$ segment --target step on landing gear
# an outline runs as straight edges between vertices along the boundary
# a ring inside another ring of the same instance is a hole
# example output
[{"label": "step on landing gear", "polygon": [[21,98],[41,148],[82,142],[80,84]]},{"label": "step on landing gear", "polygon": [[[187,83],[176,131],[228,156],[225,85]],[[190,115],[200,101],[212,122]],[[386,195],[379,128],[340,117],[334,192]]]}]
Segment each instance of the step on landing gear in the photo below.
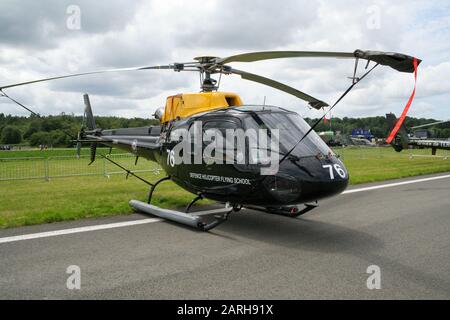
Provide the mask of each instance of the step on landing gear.
[{"label": "step on landing gear", "polygon": [[291,218],[295,218],[300,216],[310,211],[318,206],[317,201],[316,203],[310,204],[303,204],[304,207],[301,207],[301,205],[295,205],[275,207],[266,207],[254,206],[248,205],[250,206],[245,206],[246,208],[264,212],[291,217]]}]

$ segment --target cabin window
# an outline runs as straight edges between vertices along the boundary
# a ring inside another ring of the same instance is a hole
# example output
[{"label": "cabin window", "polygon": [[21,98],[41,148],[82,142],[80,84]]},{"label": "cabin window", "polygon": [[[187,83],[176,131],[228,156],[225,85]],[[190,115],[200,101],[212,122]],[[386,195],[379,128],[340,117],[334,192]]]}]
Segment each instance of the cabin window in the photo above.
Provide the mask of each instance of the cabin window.
[{"label": "cabin window", "polygon": [[[220,119],[222,120],[215,120],[205,121],[202,126],[203,134],[208,130],[217,130],[220,132],[223,139],[223,147],[222,151],[216,150],[217,151],[214,157],[223,159],[223,163],[227,163],[227,156],[225,150],[226,146],[229,145],[234,146],[234,150],[236,153],[236,147],[233,140],[227,141],[227,130],[236,130],[240,128],[240,122],[235,121],[230,119],[228,120]],[[235,162],[236,154],[232,155],[227,155],[233,158],[233,162]],[[202,147],[204,147],[211,142],[204,142]]]},{"label": "cabin window", "polygon": [[217,129],[221,131],[225,136],[226,133],[226,129],[237,129],[238,127],[237,123],[233,121],[228,120],[222,121],[224,120],[219,121],[213,120],[215,121],[208,121],[203,124],[203,131],[205,131],[209,129]]}]

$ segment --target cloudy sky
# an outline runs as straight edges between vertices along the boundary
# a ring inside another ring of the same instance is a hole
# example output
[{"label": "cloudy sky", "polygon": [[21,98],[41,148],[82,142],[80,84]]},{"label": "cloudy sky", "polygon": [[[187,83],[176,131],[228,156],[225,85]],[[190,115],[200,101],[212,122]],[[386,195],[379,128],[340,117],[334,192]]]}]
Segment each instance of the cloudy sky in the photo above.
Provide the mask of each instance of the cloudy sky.
[{"label": "cloudy sky", "polygon": [[[71,73],[116,67],[126,67],[191,61],[193,57],[204,55],[223,56],[251,51],[280,50],[351,51],[356,49],[393,51],[405,53],[423,59],[419,72],[416,99],[410,111],[411,116],[450,119],[450,5],[449,1],[383,1],[369,0],[316,1],[286,0],[282,1],[204,0],[175,1],[171,0],[151,1],[103,0],[1,0],[0,5],[0,85]],[[183,92],[195,92],[199,90],[198,76],[188,72],[180,73],[165,70],[128,72],[68,79],[8,89],[5,92],[41,114],[83,113],[82,93],[89,92],[95,114],[108,115],[150,117],[156,108],[164,105],[166,96]],[[232,64],[234,67],[275,79],[295,87],[329,103],[333,102],[351,82],[347,77],[352,75],[353,60],[324,59],[307,58]],[[353,117],[382,115],[388,111],[400,114],[412,90],[414,82],[412,74],[399,73],[387,67],[379,67],[342,101],[333,111],[333,116],[348,116]],[[306,103],[277,90],[243,80],[236,76],[222,77],[221,90],[239,93],[246,104],[261,104],[266,98],[266,103],[294,110],[305,116],[320,116],[322,112],[308,109]],[[0,97],[0,113],[26,115],[26,111]]]}]

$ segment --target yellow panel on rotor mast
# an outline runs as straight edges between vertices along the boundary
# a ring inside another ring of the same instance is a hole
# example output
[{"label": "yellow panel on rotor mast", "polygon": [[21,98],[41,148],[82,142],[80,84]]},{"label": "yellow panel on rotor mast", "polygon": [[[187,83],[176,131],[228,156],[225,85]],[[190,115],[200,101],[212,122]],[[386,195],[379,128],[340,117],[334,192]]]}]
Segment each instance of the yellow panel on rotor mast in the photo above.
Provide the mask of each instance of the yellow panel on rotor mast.
[{"label": "yellow panel on rotor mast", "polygon": [[168,97],[166,102],[165,111],[161,121],[163,123],[173,120],[185,118],[195,114],[216,109],[225,108],[232,106],[237,106],[242,105],[242,101],[238,95],[233,93],[219,92],[205,92],[201,93],[189,93],[176,95]]}]

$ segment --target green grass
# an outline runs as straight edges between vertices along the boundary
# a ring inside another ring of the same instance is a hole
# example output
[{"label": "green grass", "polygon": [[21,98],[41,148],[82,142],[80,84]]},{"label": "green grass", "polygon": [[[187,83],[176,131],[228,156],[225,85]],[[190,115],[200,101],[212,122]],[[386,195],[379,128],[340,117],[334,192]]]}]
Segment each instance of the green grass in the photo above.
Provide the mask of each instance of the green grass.
[{"label": "green grass", "polygon": [[[0,181],[0,228],[45,223],[91,217],[97,217],[121,214],[128,214],[132,212],[128,204],[129,199],[135,199],[146,200],[148,189],[143,183],[132,177],[125,181],[124,175],[111,175],[110,178],[99,176],[56,178],[48,182],[43,179],[36,180]],[[350,173],[350,183],[354,184],[427,174],[450,171],[450,159],[425,157],[409,158],[409,150],[398,154],[390,148],[346,148],[337,150]],[[170,181],[161,183],[154,195],[153,204],[163,207],[178,207],[186,205],[194,196],[183,190]],[[45,154],[49,157],[67,155],[73,155],[72,150],[48,150]],[[61,165],[68,170],[76,162],[78,167],[80,162],[62,160]],[[144,173],[143,176],[151,181],[155,181],[160,177],[152,173]],[[413,150],[413,154],[430,155],[431,150]],[[152,167],[151,163],[141,159],[139,165],[145,167]],[[32,151],[22,151],[28,156],[38,156]],[[0,178],[4,171],[0,167]],[[438,151],[438,156],[446,153]],[[97,161],[95,165],[99,166],[101,162]],[[5,154],[0,151],[0,158]],[[0,161],[0,166],[6,165]]]},{"label": "green grass", "polygon": [[[34,180],[8,181],[0,182],[0,228],[44,223],[92,217],[132,213],[131,209],[127,202],[132,199],[146,200],[148,192],[146,185],[134,178],[125,179],[124,175],[114,175],[109,178],[95,176],[63,178],[54,179],[49,182],[42,180]],[[170,180],[159,185],[154,195],[153,204],[163,207],[177,207],[186,205],[192,199],[192,195],[178,187]],[[141,175],[155,182],[159,177],[148,173]]]},{"label": "green grass", "polygon": [[[400,153],[396,152],[391,148],[357,148],[352,148],[336,149],[335,152],[340,155],[349,172],[350,178],[350,184],[357,184],[387,180],[415,176],[420,175],[437,173],[450,171],[450,152],[448,160],[438,157],[428,157],[432,154],[430,149],[425,149],[405,150]],[[438,150],[437,156],[447,156],[447,151]],[[424,156],[426,157],[416,157],[410,158],[409,154]]]}]

